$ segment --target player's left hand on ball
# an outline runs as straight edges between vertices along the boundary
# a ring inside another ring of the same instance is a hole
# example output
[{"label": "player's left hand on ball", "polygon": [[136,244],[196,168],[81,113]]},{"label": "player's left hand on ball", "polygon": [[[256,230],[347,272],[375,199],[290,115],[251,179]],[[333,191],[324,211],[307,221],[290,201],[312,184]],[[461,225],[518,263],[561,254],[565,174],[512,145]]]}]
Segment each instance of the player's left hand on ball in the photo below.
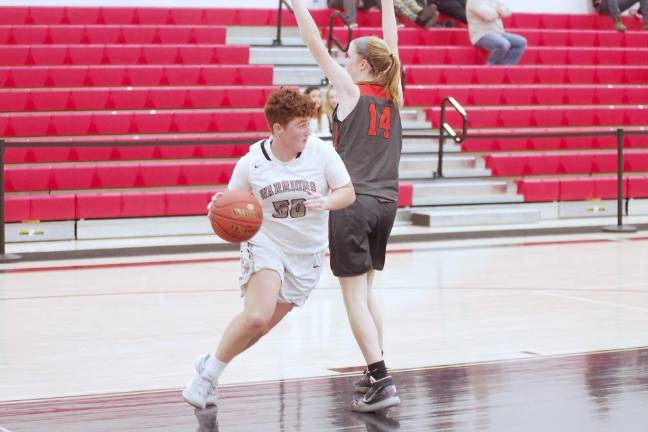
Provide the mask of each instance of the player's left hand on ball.
[{"label": "player's left hand on ball", "polygon": [[317,192],[307,191],[308,197],[309,198],[305,201],[305,205],[308,210],[318,211],[322,211],[327,210],[327,199]]},{"label": "player's left hand on ball", "polygon": [[216,192],[212,197],[207,207],[208,212],[211,216],[211,212],[214,204],[218,198],[223,195],[223,192]]}]

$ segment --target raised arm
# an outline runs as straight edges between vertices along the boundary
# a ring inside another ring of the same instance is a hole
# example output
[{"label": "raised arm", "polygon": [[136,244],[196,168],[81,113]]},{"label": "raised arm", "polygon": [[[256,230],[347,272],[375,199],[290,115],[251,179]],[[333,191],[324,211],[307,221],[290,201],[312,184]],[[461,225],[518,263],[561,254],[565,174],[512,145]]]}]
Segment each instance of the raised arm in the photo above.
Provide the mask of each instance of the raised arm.
[{"label": "raised arm", "polygon": [[[382,17],[383,39],[385,41],[393,55],[400,60],[398,48],[398,30],[393,0],[382,0]],[[402,83],[399,87],[399,99],[403,101],[403,96]]]},{"label": "raised arm", "polygon": [[397,24],[393,0],[382,0],[382,20],[383,38],[389,47],[391,52],[394,56],[399,57],[398,52],[398,37]]},{"label": "raised arm", "polygon": [[358,87],[346,70],[339,65],[329,54],[318,29],[308,10],[304,5],[302,0],[292,0],[292,4],[302,39],[308,48],[314,58],[329,80],[337,90],[339,102],[345,112],[350,112],[357,103],[360,94]]}]

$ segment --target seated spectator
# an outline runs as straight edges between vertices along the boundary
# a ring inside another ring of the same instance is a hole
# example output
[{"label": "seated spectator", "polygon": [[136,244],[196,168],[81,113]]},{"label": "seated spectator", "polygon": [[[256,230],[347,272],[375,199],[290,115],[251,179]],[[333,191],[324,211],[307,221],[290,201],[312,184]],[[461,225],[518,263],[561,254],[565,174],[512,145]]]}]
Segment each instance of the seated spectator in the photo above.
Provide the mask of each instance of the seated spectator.
[{"label": "seated spectator", "polygon": [[357,27],[357,10],[367,10],[373,7],[377,7],[380,8],[380,0],[327,0],[327,7],[341,10],[344,9],[345,17],[350,26],[353,28]]},{"label": "seated spectator", "polygon": [[332,133],[333,119],[333,114],[338,104],[337,95],[336,89],[332,85],[328,85],[324,98],[322,102],[323,111],[326,115],[328,119],[330,128],[330,132]]},{"label": "seated spectator", "polygon": [[305,89],[304,94],[310,97],[315,104],[316,108],[316,112],[313,118],[311,118],[310,125],[311,134],[318,136],[329,136],[331,133],[331,129],[327,115],[323,110],[321,94],[320,88],[316,86],[310,86]]},{"label": "seated spectator", "polygon": [[525,37],[505,32],[502,19],[511,15],[510,9],[500,0],[468,0],[466,10],[470,39],[474,46],[487,50],[490,54],[486,64],[493,65],[510,65],[517,64],[524,53],[527,43]]},{"label": "seated spectator", "polygon": [[437,22],[439,17],[437,7],[433,4],[423,7],[418,4],[416,0],[394,0],[394,5],[396,13],[408,20],[416,23],[422,27],[427,28],[433,27]]},{"label": "seated spectator", "polygon": [[625,32],[627,29],[621,19],[621,13],[629,9],[636,4],[640,4],[644,22],[644,30],[648,30],[648,0],[593,0],[593,5],[596,11],[600,14],[611,16],[614,22],[614,28],[620,32]]},{"label": "seated spectator", "polygon": [[344,9],[345,18],[351,27],[357,27],[357,16],[358,0],[327,0],[327,5],[329,8],[340,9]]},{"label": "seated spectator", "polygon": [[466,0],[426,0],[427,5],[433,4],[437,6],[438,11],[443,14],[460,22],[467,23],[466,10]]}]

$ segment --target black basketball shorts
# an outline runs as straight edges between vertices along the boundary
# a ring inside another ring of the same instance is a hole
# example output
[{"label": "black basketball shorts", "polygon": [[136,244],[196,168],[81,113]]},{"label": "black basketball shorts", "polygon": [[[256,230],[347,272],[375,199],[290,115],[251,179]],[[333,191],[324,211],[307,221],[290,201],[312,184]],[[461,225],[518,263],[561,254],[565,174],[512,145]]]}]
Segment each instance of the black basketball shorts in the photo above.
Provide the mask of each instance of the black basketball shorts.
[{"label": "black basketball shorts", "polygon": [[344,209],[330,212],[329,217],[329,244],[331,269],[335,276],[340,277],[356,276],[366,273],[371,269],[382,270],[384,266],[387,242],[389,238],[397,212],[397,202],[369,195],[356,195],[356,200],[352,205]]}]

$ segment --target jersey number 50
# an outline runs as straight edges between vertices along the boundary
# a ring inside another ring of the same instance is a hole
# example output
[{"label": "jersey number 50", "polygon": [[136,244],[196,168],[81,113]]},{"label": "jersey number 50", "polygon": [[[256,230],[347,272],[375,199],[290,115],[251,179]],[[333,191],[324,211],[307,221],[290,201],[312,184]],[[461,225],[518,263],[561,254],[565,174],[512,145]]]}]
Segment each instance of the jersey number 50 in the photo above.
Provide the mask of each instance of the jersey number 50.
[{"label": "jersey number 50", "polygon": [[277,201],[273,202],[275,210],[271,217],[278,218],[287,218],[289,215],[293,218],[297,218],[304,217],[306,213],[305,199],[294,199],[290,201],[286,200]]},{"label": "jersey number 50", "polygon": [[383,130],[383,136],[386,140],[390,138],[391,116],[391,110],[389,106],[385,106],[382,112],[379,117],[379,121],[377,122],[378,115],[377,111],[377,107],[375,103],[371,103],[369,106],[369,116],[370,114],[368,136],[377,136],[377,125]]}]

